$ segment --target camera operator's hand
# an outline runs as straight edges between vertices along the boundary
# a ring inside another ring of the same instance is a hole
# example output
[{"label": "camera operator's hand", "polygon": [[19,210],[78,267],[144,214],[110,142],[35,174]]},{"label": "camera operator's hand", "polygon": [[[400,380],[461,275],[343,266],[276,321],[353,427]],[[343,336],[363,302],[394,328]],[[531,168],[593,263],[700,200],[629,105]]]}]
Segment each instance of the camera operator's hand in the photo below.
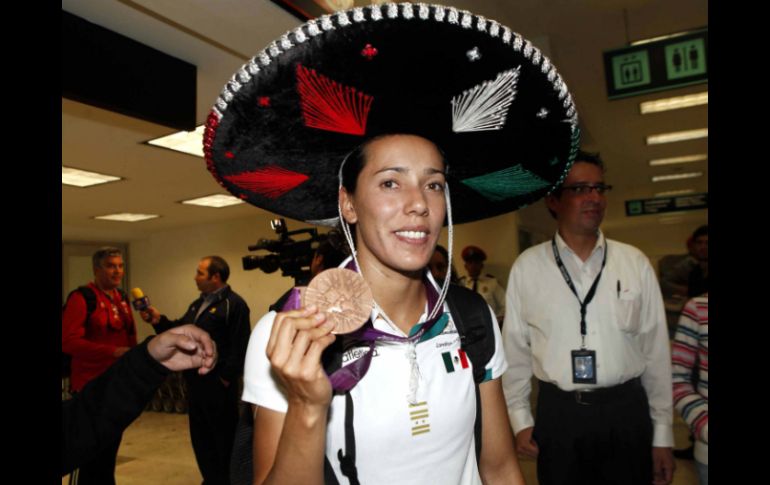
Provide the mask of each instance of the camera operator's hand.
[{"label": "camera operator's hand", "polygon": [[289,405],[297,405],[310,412],[325,412],[331,402],[332,392],[331,384],[321,364],[321,354],[335,339],[335,335],[331,334],[333,323],[326,321],[326,315],[318,310],[314,305],[306,308],[279,313],[276,317],[272,328],[266,351],[273,370],[282,382],[287,390]]},{"label": "camera operator's hand", "polygon": [[144,321],[153,325],[157,325],[160,321],[160,317],[161,315],[159,311],[153,306],[149,306],[145,311],[140,312],[140,316]]}]

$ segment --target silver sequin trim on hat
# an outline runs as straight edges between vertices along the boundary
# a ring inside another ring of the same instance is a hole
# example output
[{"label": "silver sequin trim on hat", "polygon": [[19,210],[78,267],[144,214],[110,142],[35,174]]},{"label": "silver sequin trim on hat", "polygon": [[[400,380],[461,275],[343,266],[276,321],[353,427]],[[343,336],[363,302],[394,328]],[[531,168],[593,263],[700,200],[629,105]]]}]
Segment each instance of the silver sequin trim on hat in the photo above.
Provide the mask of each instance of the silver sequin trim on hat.
[{"label": "silver sequin trim on hat", "polygon": [[553,82],[557,75],[557,73],[554,67],[555,66],[551,66],[549,73],[548,71],[547,79],[551,82],[553,83]]},{"label": "silver sequin trim on hat", "polygon": [[532,61],[535,66],[539,65],[542,58],[540,51],[538,49],[534,48],[533,50],[533,54]]},{"label": "silver sequin trim on hat", "polygon": [[501,72],[494,80],[484,82],[452,98],[451,104],[452,108],[453,131],[457,133],[462,132],[468,132],[498,130],[504,126],[507,116],[507,111],[516,94],[516,86],[520,71],[520,65],[516,68]]},{"label": "silver sequin trim on hat", "polygon": [[569,108],[572,104],[572,100],[571,95],[572,94],[568,93],[563,103],[563,107],[565,108]]},{"label": "silver sequin trim on hat", "polygon": [[423,20],[427,20],[429,17],[430,12],[429,11],[429,7],[425,4],[417,4],[419,5],[419,9],[418,16]]},{"label": "silver sequin trim on hat", "polygon": [[226,89],[222,91],[221,96],[228,104],[231,100],[232,102],[233,94]]},{"label": "silver sequin trim on hat", "polygon": [[472,21],[473,19],[472,14],[468,13],[469,12],[464,12],[462,16],[461,22],[461,26],[464,28],[468,29],[472,27]]},{"label": "silver sequin trim on hat", "polygon": [[447,10],[449,11],[448,16],[448,22],[452,24],[458,24],[459,20],[459,14],[457,10],[457,9],[451,7]]},{"label": "silver sequin trim on hat", "polygon": [[227,106],[227,104],[224,99],[223,100],[220,96],[216,101],[216,106],[222,110],[226,110]]},{"label": "silver sequin trim on hat", "polygon": [[[541,68],[541,72],[544,74],[548,73],[548,72],[551,67],[550,61],[547,57],[543,56],[543,62]],[[550,82],[553,79],[549,79]]]},{"label": "silver sequin trim on hat", "polygon": [[260,61],[264,67],[271,63],[271,60],[268,54],[264,51],[263,51],[258,55]]},{"label": "silver sequin trim on hat", "polygon": [[500,24],[494,21],[490,21],[490,25],[489,32],[490,36],[497,38],[499,34]]},{"label": "silver sequin trim on hat", "polygon": [[260,69],[256,61],[256,58],[252,58],[249,62],[247,66],[247,68],[250,74],[255,75],[260,71]]},{"label": "silver sequin trim on hat", "polygon": [[307,39],[307,37],[301,27],[299,27],[294,31],[295,41],[299,43],[304,43]]},{"label": "silver sequin trim on hat", "polygon": [[364,11],[362,7],[357,7],[354,9],[353,16],[353,20],[356,22],[361,22],[365,20]]},{"label": "silver sequin trim on hat", "polygon": [[542,107],[536,115],[537,117],[541,119],[545,119],[549,113],[549,112],[546,108]]},{"label": "silver sequin trim on hat", "polygon": [[238,72],[238,78],[239,82],[243,83],[247,83],[251,78],[251,75],[242,67]]},{"label": "silver sequin trim on hat", "polygon": [[486,32],[487,22],[487,20],[483,17],[479,16],[478,18],[477,16],[477,29],[481,32]]},{"label": "silver sequin trim on hat", "polygon": [[273,42],[269,47],[269,52],[272,57],[277,57],[281,52],[276,43],[277,42]]},{"label": "silver sequin trim on hat", "polygon": [[348,26],[351,22],[345,11],[340,11],[337,15],[338,24],[341,26]]},{"label": "silver sequin trim on hat", "polygon": [[222,114],[217,107],[213,107],[212,110],[213,114],[214,113],[218,120],[221,120],[222,116]]},{"label": "silver sequin trim on hat", "polygon": [[320,18],[321,22],[321,27],[324,31],[328,31],[334,29],[334,26],[332,22],[331,17],[330,15],[325,15]]},{"label": "silver sequin trim on hat", "polygon": [[286,34],[281,37],[280,42],[281,48],[284,50],[288,50],[293,47],[293,45],[290,41],[288,37],[288,34]]},{"label": "silver sequin trim on hat", "polygon": [[511,40],[512,34],[512,33],[509,28],[505,27],[504,27],[502,39],[504,44],[509,44]]},{"label": "silver sequin trim on hat", "polygon": [[523,53],[526,58],[530,58],[534,49],[533,48],[531,44],[528,40],[524,42]]},{"label": "silver sequin trim on hat", "polygon": [[383,17],[381,7],[380,5],[373,5],[370,7],[371,11],[371,16],[372,20],[378,21],[382,19]]},{"label": "silver sequin trim on hat", "polygon": [[393,3],[387,5],[387,16],[392,19],[396,18],[398,15],[398,5]]},{"label": "silver sequin trim on hat", "polygon": [[443,22],[446,14],[445,8],[441,6],[435,6],[435,10],[434,15],[435,20],[439,22]]},{"label": "silver sequin trim on hat", "polygon": [[520,52],[522,48],[524,42],[522,37],[517,33],[515,36],[513,44],[513,49],[518,52]]},{"label": "silver sequin trim on hat", "polygon": [[481,54],[479,48],[475,47],[468,51],[467,51],[466,55],[471,62],[475,62],[481,58]]},{"label": "silver sequin trim on hat", "polygon": [[414,16],[414,12],[413,7],[411,3],[405,2],[401,4],[402,6],[402,16],[406,19],[412,19]]},{"label": "silver sequin trim on hat", "polygon": [[240,89],[241,87],[241,83],[236,80],[234,75],[228,83],[229,88],[233,93],[237,93]]},{"label": "silver sequin trim on hat", "polygon": [[314,36],[318,36],[321,32],[321,31],[315,20],[311,20],[308,24],[308,31],[309,35]]}]

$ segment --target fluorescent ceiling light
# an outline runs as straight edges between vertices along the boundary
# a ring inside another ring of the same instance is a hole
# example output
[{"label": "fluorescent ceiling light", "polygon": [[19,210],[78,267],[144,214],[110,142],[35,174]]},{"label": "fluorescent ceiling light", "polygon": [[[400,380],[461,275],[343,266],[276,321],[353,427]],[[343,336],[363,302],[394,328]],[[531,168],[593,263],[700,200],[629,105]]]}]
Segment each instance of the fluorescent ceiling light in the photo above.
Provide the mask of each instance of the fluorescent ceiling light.
[{"label": "fluorescent ceiling light", "polygon": [[204,156],[203,152],[202,141],[205,128],[205,125],[200,125],[193,131],[182,131],[148,141],[148,144],[200,157]]},{"label": "fluorescent ceiling light", "polygon": [[675,164],[688,163],[706,160],[708,158],[707,154],[696,154],[692,155],[667,158],[649,160],[649,166],[659,166]]},{"label": "fluorescent ceiling light", "polygon": [[680,190],[675,190],[660,192],[655,194],[654,197],[667,197],[681,195],[691,194],[697,191],[694,189],[684,189]]},{"label": "fluorescent ceiling light", "polygon": [[708,104],[708,91],[705,92],[650,101],[640,103],[640,110],[642,114],[654,113],[664,111],[684,108]]},{"label": "fluorescent ceiling light", "polygon": [[112,214],[94,217],[95,219],[115,221],[126,222],[136,222],[156,218],[160,215],[150,214],[118,213],[120,214]]},{"label": "fluorescent ceiling light", "polygon": [[219,194],[212,195],[183,201],[180,203],[185,204],[219,208],[244,203],[244,201],[231,195]]},{"label": "fluorescent ceiling light", "polygon": [[648,136],[646,140],[648,145],[658,144],[690,140],[708,137],[708,131],[707,127],[702,129],[698,129],[667,133],[652,135]]},{"label": "fluorescent ceiling light", "polygon": [[689,172],[685,173],[662,175],[652,176],[652,182],[656,182],[685,179],[700,177],[703,175],[703,172]]},{"label": "fluorescent ceiling light", "polygon": [[673,38],[685,35],[691,33],[690,31],[684,31],[686,32],[681,32],[670,34],[655,37],[651,38],[634,41],[628,44],[632,46],[645,44],[667,39]]},{"label": "fluorescent ceiling light", "polygon": [[69,167],[62,166],[62,184],[80,187],[87,187],[114,181],[121,180],[121,177],[119,177],[81,170]]}]

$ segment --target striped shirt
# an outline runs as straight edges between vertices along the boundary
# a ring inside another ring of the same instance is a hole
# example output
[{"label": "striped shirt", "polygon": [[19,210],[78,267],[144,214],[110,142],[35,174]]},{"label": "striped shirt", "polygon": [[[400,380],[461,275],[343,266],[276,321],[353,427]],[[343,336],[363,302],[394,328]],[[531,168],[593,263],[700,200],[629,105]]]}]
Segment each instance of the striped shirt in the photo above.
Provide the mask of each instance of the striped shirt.
[{"label": "striped shirt", "polygon": [[[707,463],[708,427],[708,296],[704,295],[690,300],[686,303],[679,320],[672,348],[672,376],[674,405],[690,428],[697,439],[695,457],[700,462]],[[693,373],[697,371],[697,381]]]}]

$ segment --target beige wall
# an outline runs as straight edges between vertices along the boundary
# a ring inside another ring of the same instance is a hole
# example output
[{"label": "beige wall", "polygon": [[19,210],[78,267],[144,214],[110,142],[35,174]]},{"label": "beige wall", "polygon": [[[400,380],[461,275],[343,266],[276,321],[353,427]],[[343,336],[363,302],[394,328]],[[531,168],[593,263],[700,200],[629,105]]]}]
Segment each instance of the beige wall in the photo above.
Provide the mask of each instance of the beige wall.
[{"label": "beige wall", "polygon": [[[230,266],[231,274],[228,282],[236,292],[245,299],[251,311],[250,321],[253,326],[263,314],[267,312],[267,307],[293,285],[293,279],[281,276],[280,270],[268,275],[258,269],[247,271],[243,270],[241,259],[246,254],[268,254],[264,251],[249,253],[247,246],[255,244],[259,238],[275,239],[276,235],[269,227],[270,216],[261,212],[254,217],[246,219],[227,220],[218,223],[159,232],[145,239],[130,242],[130,253],[131,285],[142,289],[156,307],[170,318],[179,318],[185,313],[187,306],[199,296],[193,277],[199,260],[206,255],[218,255],[226,259]],[[141,321],[138,325],[138,334],[141,338],[152,333],[150,326]],[[289,230],[309,227],[288,219],[287,223]]]}]

